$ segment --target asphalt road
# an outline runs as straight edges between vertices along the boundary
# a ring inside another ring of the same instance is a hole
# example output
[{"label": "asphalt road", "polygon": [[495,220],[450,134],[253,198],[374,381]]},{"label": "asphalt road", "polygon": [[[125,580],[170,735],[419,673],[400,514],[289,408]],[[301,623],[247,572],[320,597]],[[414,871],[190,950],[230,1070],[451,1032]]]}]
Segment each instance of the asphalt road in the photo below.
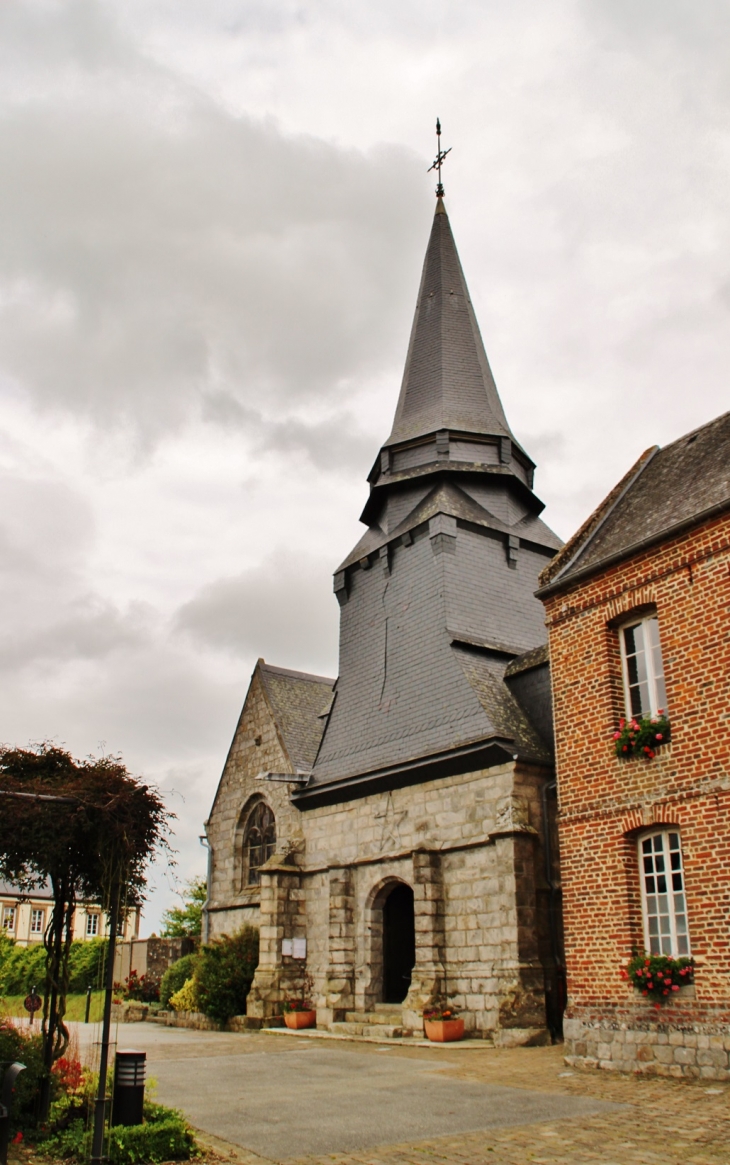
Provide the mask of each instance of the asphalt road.
[{"label": "asphalt road", "polygon": [[[136,1023],[118,1027],[119,1047],[147,1050],[149,1076],[156,1078],[158,1101],[182,1109],[195,1127],[276,1162],[299,1156],[355,1152],[398,1143],[545,1121],[568,1120],[615,1111],[619,1106],[592,1098],[508,1087],[451,1078],[456,1057],[471,1055],[467,1050],[434,1053],[429,1050],[386,1048],[264,1035],[199,1032]],[[96,1034],[78,1025],[84,1044]]]}]

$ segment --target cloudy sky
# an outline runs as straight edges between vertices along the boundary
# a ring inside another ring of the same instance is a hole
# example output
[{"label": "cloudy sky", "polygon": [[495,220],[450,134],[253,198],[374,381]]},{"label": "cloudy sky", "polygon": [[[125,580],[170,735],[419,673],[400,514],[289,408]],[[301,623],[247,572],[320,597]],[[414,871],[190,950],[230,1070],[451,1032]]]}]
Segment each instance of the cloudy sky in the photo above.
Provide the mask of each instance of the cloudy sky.
[{"label": "cloudy sky", "polygon": [[337,668],[337,607],[330,574],[357,539],[367,471],[391,425],[433,203],[433,122],[439,114],[451,153],[445,175],[449,213],[495,375],[514,432],[538,463],[536,486],[553,529],[566,538],[645,447],[668,442],[728,408],[730,276],[729,188],[730,146],[729,5],[720,0],[231,0],[4,0],[0,10],[0,660],[3,687],[1,740],[16,743],[55,738],[80,755],[119,750],[131,768],[158,782],[177,816],[178,871],[156,868],[144,930],[156,928],[181,879],[204,871],[201,831],[256,658],[334,676]]}]

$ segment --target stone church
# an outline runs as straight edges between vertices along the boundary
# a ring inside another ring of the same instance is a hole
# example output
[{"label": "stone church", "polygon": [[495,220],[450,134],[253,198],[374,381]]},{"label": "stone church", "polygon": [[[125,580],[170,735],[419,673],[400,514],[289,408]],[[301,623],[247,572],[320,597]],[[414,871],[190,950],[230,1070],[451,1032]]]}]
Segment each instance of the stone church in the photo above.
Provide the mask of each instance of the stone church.
[{"label": "stone church", "polygon": [[247,1006],[253,1023],[276,1016],[307,973],[312,978],[318,1026],[357,1033],[372,1022],[392,1036],[420,1031],[424,1005],[447,1001],[460,1009],[468,1032],[504,1044],[538,1042],[559,1031],[564,998],[549,666],[543,608],[534,594],[540,573],[562,544],[539,517],[544,506],[533,491],[534,463],[511,432],[492,376],[443,201],[438,196],[393,427],[369,474],[370,494],[361,517],[367,531],[334,573],[334,592],[340,607],[340,661],[336,680],[257,662],[208,821],[209,882],[204,931],[210,939],[251,922],[260,928],[260,961]]}]

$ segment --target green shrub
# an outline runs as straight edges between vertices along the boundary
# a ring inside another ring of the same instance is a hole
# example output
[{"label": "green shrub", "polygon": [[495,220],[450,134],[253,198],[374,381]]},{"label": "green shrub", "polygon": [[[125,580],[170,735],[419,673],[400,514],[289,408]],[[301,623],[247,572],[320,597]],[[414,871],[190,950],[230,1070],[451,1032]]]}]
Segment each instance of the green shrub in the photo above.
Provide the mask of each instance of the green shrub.
[{"label": "green shrub", "polygon": [[34,985],[42,992],[45,978],[45,968],[46,952],[43,943],[26,947],[14,944],[4,952],[0,966],[0,995],[27,994]]},{"label": "green shrub", "polygon": [[26,1065],[26,1070],[19,1075],[15,1087],[11,1117],[11,1133],[31,1127],[36,1123],[37,1114],[36,1109],[43,1069],[43,1059],[42,1038],[40,1034],[32,1034],[17,1028],[0,1018],[0,1061],[11,1062],[18,1061]]},{"label": "green shrub", "polygon": [[238,933],[215,940],[201,949],[195,972],[200,1010],[213,1020],[224,1024],[231,1016],[245,1014],[246,1000],[258,962],[259,948],[259,931],[254,927],[244,926]]},{"label": "green shrub", "polygon": [[84,993],[89,985],[95,988],[103,987],[107,945],[107,939],[98,938],[85,941],[76,940],[72,943],[69,959],[69,993]]},{"label": "green shrub", "polygon": [[[145,1103],[144,1123],[136,1126],[113,1126],[109,1132],[107,1158],[114,1165],[137,1165],[175,1160],[186,1160],[198,1153],[193,1131],[179,1112],[158,1104]],[[38,1151],[48,1157],[87,1161],[91,1150],[92,1130],[87,1128],[85,1119],[75,1119],[68,1126],[53,1133],[38,1145]]]},{"label": "green shrub", "polygon": [[[0,947],[0,995],[11,995],[26,994],[34,984],[42,995],[45,976],[46,951],[42,942],[25,947],[5,942]],[[77,940],[72,943],[69,955],[69,993],[84,993],[88,985],[101,986],[107,942],[103,938],[86,941]]]},{"label": "green shrub", "polygon": [[169,967],[162,977],[160,985],[160,1002],[163,1008],[167,1008],[173,994],[182,989],[187,980],[194,974],[197,955],[194,953],[183,956]]}]

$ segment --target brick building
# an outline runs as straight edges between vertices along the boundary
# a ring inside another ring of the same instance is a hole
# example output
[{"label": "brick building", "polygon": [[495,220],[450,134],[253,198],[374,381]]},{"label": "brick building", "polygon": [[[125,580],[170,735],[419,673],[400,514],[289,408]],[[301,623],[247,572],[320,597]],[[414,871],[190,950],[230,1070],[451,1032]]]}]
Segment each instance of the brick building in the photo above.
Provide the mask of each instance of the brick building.
[{"label": "brick building", "polygon": [[[559,827],[568,985],[565,1035],[569,1062],[668,1074],[727,1079],[730,1044],[730,412],[667,447],[649,449],[540,576],[549,632],[559,792]],[[696,966],[694,985],[682,988],[658,1008],[619,976],[633,949],[676,957],[691,955]],[[670,742],[660,744],[654,757],[617,758],[614,737],[621,717],[656,716],[662,708],[670,721]]]},{"label": "brick building", "polygon": [[559,899],[551,824],[555,807],[550,696],[544,612],[534,593],[540,572],[561,544],[539,517],[543,507],[533,490],[534,464],[511,432],[490,370],[443,202],[438,197],[394,424],[372,467],[363,538],[334,572],[334,591],[340,606],[340,668],[337,682],[258,662],[206,827],[210,856],[205,932],[213,937],[250,921],[261,928],[261,958],[249,1000],[249,1014],[261,1020],[277,1014],[305,967],[312,976],[319,1024],[354,1032],[375,1021],[397,1033],[421,1028],[423,1005],[447,999],[462,1009],[468,1031],[506,1043],[538,1042],[559,1026],[561,1009]]}]

